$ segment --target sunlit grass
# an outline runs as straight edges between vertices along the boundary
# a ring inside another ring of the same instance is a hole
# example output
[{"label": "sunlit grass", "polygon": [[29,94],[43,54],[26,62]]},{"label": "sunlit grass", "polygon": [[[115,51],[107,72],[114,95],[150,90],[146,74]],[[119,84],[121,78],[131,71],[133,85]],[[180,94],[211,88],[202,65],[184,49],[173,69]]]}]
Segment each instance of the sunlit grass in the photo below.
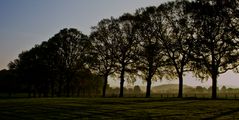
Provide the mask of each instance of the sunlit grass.
[{"label": "sunlit grass", "polygon": [[170,99],[152,98],[89,98],[33,98],[31,99],[4,99],[0,100],[0,120],[6,120],[10,119],[14,120],[23,119],[21,120],[32,119],[40,120],[55,119],[65,120],[72,119],[136,119],[199,119],[234,119],[239,118],[239,100],[195,100],[171,98]]}]

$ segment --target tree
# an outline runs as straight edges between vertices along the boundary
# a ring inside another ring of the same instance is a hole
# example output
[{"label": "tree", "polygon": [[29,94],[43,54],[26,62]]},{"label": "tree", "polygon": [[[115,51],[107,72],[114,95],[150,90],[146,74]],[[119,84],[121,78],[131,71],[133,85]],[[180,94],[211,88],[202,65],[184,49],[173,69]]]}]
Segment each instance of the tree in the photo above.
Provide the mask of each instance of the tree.
[{"label": "tree", "polygon": [[[95,96],[101,94],[102,83],[103,83],[102,77],[98,76],[98,75],[93,73],[89,70],[84,70],[79,72],[78,72],[75,78],[72,82],[72,88],[75,92],[78,97],[81,96]],[[72,97],[74,93],[72,91]]]},{"label": "tree", "polygon": [[116,21],[112,18],[110,19],[105,19],[101,20],[98,24],[98,26],[93,27],[93,31],[91,34],[90,39],[92,43],[92,49],[93,49],[92,53],[95,59],[95,60],[93,63],[93,70],[94,70],[101,76],[103,76],[104,80],[103,89],[102,93],[103,92],[102,96],[105,97],[106,93],[106,89],[108,84],[108,79],[109,75],[113,74],[116,69],[115,68],[116,61],[115,56],[116,52],[115,51],[114,44],[115,44],[113,39],[115,39],[112,31],[114,31],[114,27],[113,27],[115,23],[113,22]]},{"label": "tree", "polygon": [[[41,46],[42,53],[41,57],[43,57],[40,59],[44,60],[44,63],[47,69],[45,70],[46,74],[43,76],[47,76],[49,86],[49,90],[51,93],[51,97],[54,97],[58,83],[58,81],[61,81],[59,76],[62,74],[58,74],[56,73],[60,73],[60,72],[57,66],[58,66],[58,58],[56,54],[55,55],[54,50],[56,49],[56,45],[55,47],[54,43],[47,41],[48,42],[44,41],[46,42],[42,42],[40,46]],[[48,53],[49,54],[44,54],[44,53]]]},{"label": "tree", "polygon": [[185,11],[186,4],[188,4],[188,2],[184,1],[179,1],[181,2],[175,1],[177,2],[169,2],[165,4],[160,5],[157,9],[156,14],[157,14],[154,19],[157,19],[153,22],[158,25],[157,36],[161,43],[166,56],[167,56],[167,61],[168,65],[166,66],[169,71],[171,71],[167,74],[172,77],[176,75],[178,78],[179,82],[179,86],[178,97],[181,98],[183,97],[183,76],[185,72],[190,70],[190,66],[188,64],[190,60],[189,55],[192,50],[192,46],[193,28],[191,23],[190,16]]},{"label": "tree", "polygon": [[49,88],[48,82],[48,78],[47,73],[48,73],[48,69],[45,63],[46,60],[44,59],[43,58],[45,52],[43,52],[43,50],[40,45],[37,45],[28,51],[23,52],[19,55],[19,59],[17,59],[13,62],[10,62],[8,66],[10,71],[14,71],[12,72],[21,80],[21,84],[27,86],[28,92],[30,97],[33,92],[33,95],[35,98],[38,92],[40,97],[42,93],[46,98]]},{"label": "tree", "polygon": [[88,61],[90,44],[91,44],[87,36],[83,34],[79,31],[76,29],[71,28],[69,29],[64,29],[62,30],[49,40],[49,42],[52,42],[55,48],[53,52],[56,54],[56,58],[58,59],[58,67],[62,74],[61,79],[66,80],[65,82],[66,84],[66,92],[67,96],[70,96],[71,84],[72,80],[75,79],[76,74],[80,71],[84,69],[85,69],[86,65]]},{"label": "tree", "polygon": [[9,97],[11,97],[13,93],[14,93],[18,92],[19,88],[18,85],[17,87],[18,82],[16,78],[16,76],[12,70],[8,70],[4,69],[2,70],[0,70],[0,93],[8,93]]},{"label": "tree", "polygon": [[[30,97],[32,93],[35,98],[38,93],[39,97],[43,94],[46,98],[50,90],[53,97],[58,86],[58,96],[61,96],[63,87],[67,96],[70,96],[70,92],[73,94],[75,87],[80,87],[73,84],[75,81],[79,81],[83,79],[83,75],[80,73],[86,73],[88,65],[90,61],[89,56],[89,51],[91,44],[87,36],[75,29],[63,29],[57,34],[46,42],[44,42],[40,45],[37,45],[31,49],[20,54],[18,59],[13,62],[9,62],[9,70],[14,71],[21,80],[22,85],[27,87]],[[87,75],[92,75],[94,74],[88,73]]]},{"label": "tree", "polygon": [[[156,35],[158,31],[157,27],[157,23],[153,20],[155,20],[156,8],[154,7],[149,7],[145,9],[141,9],[141,11],[138,11],[137,20],[137,38],[140,42],[139,48],[140,46],[139,59],[140,61],[137,66],[143,75],[144,78],[147,82],[146,93],[146,97],[150,97],[150,95],[152,80],[153,77],[157,77],[155,79],[162,77],[160,74],[160,72],[159,68],[163,66],[165,64],[164,59],[165,61],[165,56],[162,48],[162,44],[160,43],[159,39],[157,39]],[[155,75],[157,72],[159,76],[155,76]]]},{"label": "tree", "polygon": [[123,97],[123,91],[126,74],[127,73],[131,73],[131,74],[136,71],[133,69],[134,65],[133,65],[136,58],[137,51],[138,47],[137,41],[135,35],[135,27],[134,16],[130,14],[125,14],[121,16],[120,17],[116,22],[115,26],[113,27],[117,28],[111,31],[112,32],[114,33],[114,41],[115,43],[114,48],[116,51],[115,58],[116,56],[118,70],[120,74],[120,92],[119,97]]},{"label": "tree", "polygon": [[35,58],[33,52],[34,51],[28,50],[30,51],[21,52],[23,53],[19,54],[19,61],[20,61],[18,65],[17,66],[19,73],[19,77],[20,77],[22,81],[20,81],[24,84],[26,84],[28,91],[28,96],[30,97],[33,92],[33,96],[36,97],[36,81],[37,81],[34,77],[35,75],[34,74],[36,73],[34,69],[35,65],[34,64],[35,59],[33,58]]},{"label": "tree", "polygon": [[220,91],[224,93],[228,91],[227,90],[226,86],[222,86],[221,90]]},{"label": "tree", "polygon": [[136,85],[137,86],[134,86],[133,92],[136,94],[138,94],[142,92],[140,86]]},{"label": "tree", "polygon": [[193,16],[193,20],[196,31],[194,34],[195,41],[194,42],[193,49],[191,57],[195,61],[193,66],[195,74],[199,77],[204,78],[208,78],[209,75],[212,80],[212,99],[217,99],[217,79],[219,75],[226,72],[231,69],[233,69],[238,65],[238,61],[237,63],[239,53],[238,50],[238,24],[234,21],[238,21],[238,17],[234,16],[233,14],[237,10],[232,7],[234,3],[231,1],[225,0],[224,2],[220,1],[211,0],[209,1],[199,0],[194,2],[188,7],[192,12]]},{"label": "tree", "polygon": [[205,90],[206,89],[201,86],[196,86],[195,91],[196,89],[196,93],[197,92],[203,93]]}]

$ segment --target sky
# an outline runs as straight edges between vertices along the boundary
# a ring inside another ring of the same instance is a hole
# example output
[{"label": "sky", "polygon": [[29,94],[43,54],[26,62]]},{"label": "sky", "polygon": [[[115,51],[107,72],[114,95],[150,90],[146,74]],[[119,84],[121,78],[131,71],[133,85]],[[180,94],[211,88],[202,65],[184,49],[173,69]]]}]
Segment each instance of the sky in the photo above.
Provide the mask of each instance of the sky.
[{"label": "sky", "polygon": [[[23,51],[28,50],[36,44],[40,44],[42,41],[46,41],[55,34],[59,32],[62,28],[76,28],[85,34],[90,35],[91,27],[97,25],[98,22],[104,18],[117,17],[127,12],[134,13],[136,9],[153,5],[157,6],[170,0],[1,0],[0,3],[0,69],[6,69],[9,62],[17,58],[19,54]],[[239,87],[239,74],[235,74],[232,72],[227,72],[219,77],[218,84],[220,86],[224,85],[232,87]],[[185,76],[185,84],[194,86],[201,85],[207,87],[211,85],[211,80],[206,81],[202,82],[191,75],[190,73]],[[177,80],[173,80],[169,81],[165,80],[162,82],[157,82],[153,85],[168,84],[172,84],[177,83]],[[117,86],[119,81],[111,81],[113,86]],[[142,85],[142,81],[138,81],[134,84]]]}]

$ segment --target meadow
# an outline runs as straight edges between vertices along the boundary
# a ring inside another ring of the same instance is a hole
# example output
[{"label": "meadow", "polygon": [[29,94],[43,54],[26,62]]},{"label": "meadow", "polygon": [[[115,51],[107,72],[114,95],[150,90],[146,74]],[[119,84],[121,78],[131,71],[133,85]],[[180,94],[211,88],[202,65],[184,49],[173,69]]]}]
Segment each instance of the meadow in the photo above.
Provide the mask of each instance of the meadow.
[{"label": "meadow", "polygon": [[231,100],[221,99],[217,100],[188,98],[184,99],[172,98],[19,98],[15,99],[0,99],[0,120],[66,120],[89,120],[94,119],[98,120],[103,119],[114,119],[118,120],[125,119],[131,120],[132,119],[145,120],[156,119],[154,120],[163,119],[195,119],[193,120],[202,119],[239,119],[239,100]]}]

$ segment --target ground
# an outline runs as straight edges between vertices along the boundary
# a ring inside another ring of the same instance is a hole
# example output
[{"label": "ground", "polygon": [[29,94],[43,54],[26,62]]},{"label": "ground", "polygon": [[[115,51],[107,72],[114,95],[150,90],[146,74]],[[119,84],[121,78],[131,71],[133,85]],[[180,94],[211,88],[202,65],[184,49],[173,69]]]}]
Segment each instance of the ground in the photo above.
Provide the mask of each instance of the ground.
[{"label": "ground", "polygon": [[98,120],[103,119],[114,119],[118,120],[125,119],[131,120],[132,119],[142,120],[159,119],[181,119],[183,120],[188,119],[192,120],[201,119],[226,119],[224,120],[233,119],[239,119],[239,100],[216,100],[188,99],[166,98],[33,98],[29,99],[25,98],[19,98],[17,99],[0,99],[0,120],[51,120],[69,120],[74,119],[83,120],[94,119]]}]

